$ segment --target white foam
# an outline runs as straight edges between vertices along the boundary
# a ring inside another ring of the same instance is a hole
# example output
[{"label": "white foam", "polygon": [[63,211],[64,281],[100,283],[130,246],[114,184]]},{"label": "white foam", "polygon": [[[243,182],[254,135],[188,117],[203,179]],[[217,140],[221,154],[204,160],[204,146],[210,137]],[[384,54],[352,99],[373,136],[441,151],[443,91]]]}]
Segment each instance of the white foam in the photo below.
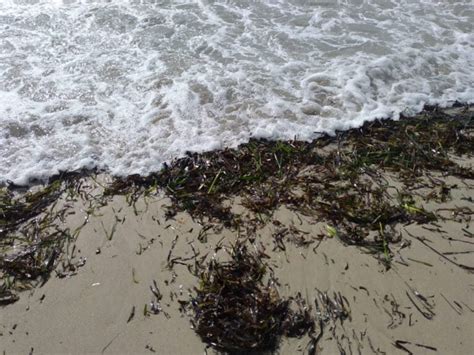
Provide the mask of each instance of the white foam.
[{"label": "white foam", "polygon": [[359,126],[366,120],[417,113],[426,104],[450,105],[454,100],[474,103],[474,10],[470,1],[353,0],[339,1],[274,0],[270,1],[229,0],[225,1],[185,0],[1,0],[0,5],[0,181],[10,180],[25,184],[32,178],[46,178],[59,171],[98,166],[118,175],[156,171],[165,162],[182,155],[188,150],[201,151],[240,144],[255,136],[276,139],[313,139],[321,133]]}]

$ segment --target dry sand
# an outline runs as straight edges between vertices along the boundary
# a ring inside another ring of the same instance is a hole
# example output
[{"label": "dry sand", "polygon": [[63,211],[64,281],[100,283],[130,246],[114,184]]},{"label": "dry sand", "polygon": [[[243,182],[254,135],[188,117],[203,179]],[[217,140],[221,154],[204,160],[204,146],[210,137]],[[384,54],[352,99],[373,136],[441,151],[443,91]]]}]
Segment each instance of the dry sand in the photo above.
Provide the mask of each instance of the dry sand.
[{"label": "dry sand", "polygon": [[[95,211],[80,232],[72,260],[85,262],[76,275],[60,278],[54,275],[41,287],[22,293],[19,301],[0,310],[0,350],[7,354],[51,353],[120,353],[197,354],[212,353],[194,333],[188,316],[179,312],[179,300],[186,300],[199,281],[189,273],[186,265],[176,264],[170,271],[166,261],[178,257],[187,258],[193,255],[192,247],[211,258],[217,244],[228,245],[237,238],[237,231],[215,226],[200,236],[208,242],[201,242],[197,239],[204,227],[185,213],[180,213],[172,219],[166,221],[164,207],[171,202],[165,197],[142,198],[132,207],[123,196],[115,196],[109,204]],[[474,251],[474,238],[468,238],[461,228],[474,232],[468,219],[461,223],[447,220],[430,227],[433,231],[414,225],[401,226],[402,241],[393,248],[394,256],[391,269],[387,270],[376,258],[355,247],[345,246],[338,240],[327,236],[326,224],[316,222],[281,206],[257,231],[255,245],[264,245],[276,277],[280,280],[279,293],[286,297],[300,292],[311,304],[318,291],[340,292],[350,304],[351,317],[342,324],[339,320],[327,326],[318,347],[322,354],[346,353],[363,354],[377,353],[402,354],[406,352],[393,346],[397,340],[411,342],[402,346],[415,354],[469,354],[474,348],[474,274],[460,268],[435,253],[428,245],[442,252]],[[273,234],[285,227],[293,229],[294,236],[315,241],[305,248],[287,240],[284,251],[276,251]],[[451,179],[449,183],[458,183],[449,206],[472,206],[473,189],[462,182]],[[65,222],[73,229],[85,221],[88,202],[66,202],[71,212]],[[149,289],[154,279],[163,295],[161,314],[144,315],[144,308],[154,296]],[[304,353],[309,340],[305,339],[284,339],[278,352],[282,354]],[[454,254],[446,256],[460,263],[474,266],[473,254]],[[231,206],[246,218],[254,218],[234,199]],[[432,307],[432,319],[428,319],[419,311],[428,312],[420,298],[425,298]],[[98,188],[95,182],[89,178],[90,191]],[[440,207],[433,203],[425,208],[433,210]],[[425,246],[415,236],[427,238]]]}]

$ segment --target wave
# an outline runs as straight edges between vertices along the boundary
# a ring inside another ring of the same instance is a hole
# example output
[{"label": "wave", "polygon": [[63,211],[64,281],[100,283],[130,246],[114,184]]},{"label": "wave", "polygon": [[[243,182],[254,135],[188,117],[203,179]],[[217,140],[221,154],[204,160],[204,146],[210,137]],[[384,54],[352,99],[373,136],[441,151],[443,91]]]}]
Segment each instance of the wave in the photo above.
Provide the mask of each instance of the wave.
[{"label": "wave", "polygon": [[118,1],[80,0],[3,0],[0,4],[0,179],[23,184],[34,178],[46,178],[62,171],[96,167],[110,171],[113,175],[145,174],[158,170],[162,164],[189,151],[199,152],[228,146],[234,147],[253,138],[312,140],[322,134],[360,126],[364,121],[417,113],[426,105],[450,106],[455,101],[474,103],[474,12],[470,1],[349,0],[343,1],[277,0],[265,1],[177,1],[140,0]]}]

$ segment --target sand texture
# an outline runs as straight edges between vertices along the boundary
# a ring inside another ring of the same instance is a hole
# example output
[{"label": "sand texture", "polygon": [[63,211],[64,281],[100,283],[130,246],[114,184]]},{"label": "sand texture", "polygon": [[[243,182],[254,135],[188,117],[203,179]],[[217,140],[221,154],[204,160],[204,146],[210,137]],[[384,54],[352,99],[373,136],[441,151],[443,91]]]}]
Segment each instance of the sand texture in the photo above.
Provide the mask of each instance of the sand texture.
[{"label": "sand texture", "polygon": [[[184,212],[169,220],[165,219],[163,206],[171,202],[165,197],[141,199],[134,206],[129,206],[124,197],[117,196],[106,206],[98,209],[81,230],[73,259],[86,261],[73,277],[53,277],[43,286],[23,294],[19,301],[1,310],[1,348],[7,353],[95,353],[131,353],[192,354],[205,353],[205,346],[193,331],[188,317],[179,311],[179,300],[187,301],[197,281],[182,264],[176,264],[170,270],[168,260],[185,260],[193,255],[191,244],[202,255],[212,256],[217,245],[230,245],[237,236],[236,231],[223,228],[205,230]],[[327,234],[324,223],[316,223],[281,206],[255,234],[270,257],[268,261],[280,282],[279,292],[285,296],[300,292],[310,300],[317,297],[317,290],[331,294],[342,293],[350,305],[350,318],[342,324],[338,321],[327,327],[319,346],[324,354],[338,353],[338,346],[347,351],[366,353],[377,352],[404,353],[392,345],[398,340],[411,342],[404,347],[417,354],[433,351],[413,344],[427,345],[444,354],[467,354],[474,348],[473,274],[448,262],[414,237],[426,238],[428,244],[445,253],[474,250],[474,241],[464,236],[461,229],[470,224],[447,221],[430,227],[444,232],[429,231],[416,225],[401,226],[402,240],[397,247],[391,269],[387,271],[377,259],[366,254],[361,249],[343,245],[336,237],[319,240],[318,236]],[[144,316],[144,308],[154,296],[149,289],[154,279],[163,295],[162,313]],[[284,251],[275,249],[274,235],[285,228],[290,230],[288,237],[302,238],[309,244],[305,247],[286,241]],[[68,215],[66,223],[78,227],[87,216],[81,203],[77,202],[70,209],[75,213]],[[309,339],[283,341],[279,353],[288,354],[303,350]],[[472,189],[461,187],[451,205],[473,204],[460,199],[472,195]],[[472,265],[472,254],[448,255],[458,262]],[[235,202],[235,208],[244,214],[248,213]],[[425,307],[419,297],[425,297],[430,308]],[[416,307],[420,307],[432,319],[427,319]],[[197,239],[205,233],[205,244]],[[132,308],[136,314],[131,318]]]}]

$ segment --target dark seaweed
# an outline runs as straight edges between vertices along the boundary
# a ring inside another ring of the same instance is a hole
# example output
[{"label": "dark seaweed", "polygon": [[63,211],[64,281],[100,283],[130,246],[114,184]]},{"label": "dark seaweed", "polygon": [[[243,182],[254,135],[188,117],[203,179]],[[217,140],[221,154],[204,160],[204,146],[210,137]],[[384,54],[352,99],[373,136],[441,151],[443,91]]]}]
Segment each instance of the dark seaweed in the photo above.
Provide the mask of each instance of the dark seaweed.
[{"label": "dark seaweed", "polygon": [[196,294],[191,300],[194,316],[193,322],[196,332],[205,342],[218,350],[230,353],[243,353],[251,351],[270,351],[276,349],[279,343],[281,336],[300,337],[314,329],[314,320],[300,295],[294,299],[285,299],[280,297],[274,285],[276,281],[272,276],[265,280],[268,268],[263,261],[263,254],[258,252],[251,252],[244,242],[237,242],[230,252],[231,261],[221,262],[214,259],[199,271],[200,286],[195,290]]}]

